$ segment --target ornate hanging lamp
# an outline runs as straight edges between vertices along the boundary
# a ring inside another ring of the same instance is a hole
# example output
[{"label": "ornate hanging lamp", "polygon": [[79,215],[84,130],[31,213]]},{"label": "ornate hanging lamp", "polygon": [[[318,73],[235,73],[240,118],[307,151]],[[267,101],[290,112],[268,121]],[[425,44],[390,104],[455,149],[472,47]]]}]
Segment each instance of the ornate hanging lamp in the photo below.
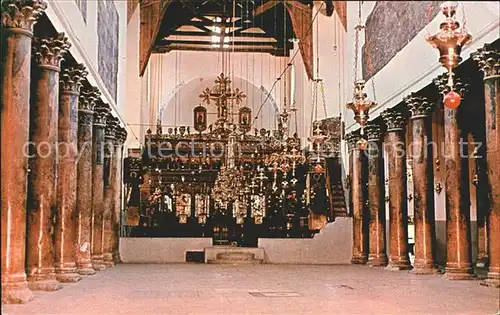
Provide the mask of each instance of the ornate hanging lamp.
[{"label": "ornate hanging lamp", "polygon": [[362,150],[366,149],[368,143],[364,136],[364,127],[368,121],[369,117],[369,111],[377,105],[377,103],[367,98],[367,94],[364,90],[366,81],[358,78],[359,49],[359,41],[360,33],[364,28],[361,18],[361,2],[358,3],[358,23],[355,27],[355,36],[354,59],[354,87],[353,100],[346,105],[348,109],[352,110],[354,113],[354,118],[361,128],[360,132],[361,138],[357,143],[360,149]]},{"label": "ornate hanging lamp", "polygon": [[445,21],[440,24],[440,29],[436,34],[426,36],[426,40],[435,48],[439,50],[440,56],[439,61],[448,71],[448,84],[450,91],[444,96],[443,101],[446,106],[452,109],[456,109],[460,105],[461,99],[460,95],[454,90],[453,75],[453,69],[456,68],[462,59],[460,55],[462,48],[470,42],[472,38],[470,34],[467,33],[465,26],[459,31],[460,25],[455,16],[458,3],[454,1],[446,1],[440,5],[441,11],[446,17]]}]

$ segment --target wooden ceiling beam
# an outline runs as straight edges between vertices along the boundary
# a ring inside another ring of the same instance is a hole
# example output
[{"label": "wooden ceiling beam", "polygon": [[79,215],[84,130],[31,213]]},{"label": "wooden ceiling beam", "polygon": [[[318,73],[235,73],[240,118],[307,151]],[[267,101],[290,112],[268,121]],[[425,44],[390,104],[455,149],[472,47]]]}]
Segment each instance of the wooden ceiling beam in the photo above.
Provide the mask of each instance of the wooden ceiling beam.
[{"label": "wooden ceiling beam", "polygon": [[[188,36],[220,36],[220,34],[219,33],[211,32],[206,32],[186,31],[174,31],[169,34],[170,35],[183,36],[183,35]],[[237,37],[246,37],[265,38],[274,38],[274,37],[266,33],[252,33],[248,32],[250,33],[240,33],[234,36]]]},{"label": "wooden ceiling beam", "polygon": [[[160,46],[164,46],[172,44],[176,44],[199,45],[207,45],[218,44],[220,43],[215,43],[211,41],[201,40],[192,40],[172,39],[164,39],[157,44]],[[256,41],[258,42],[246,41],[234,41],[236,42],[231,42],[225,43],[225,44],[237,46],[271,46],[276,47],[275,42],[262,42]]]},{"label": "wooden ceiling beam", "polygon": [[140,3],[140,23],[139,64],[139,73],[141,77],[143,75],[150,57],[155,42],[158,35],[163,18],[166,11],[172,0],[165,0],[161,1],[153,0],[142,0]]},{"label": "wooden ceiling beam", "polygon": [[279,3],[283,1],[275,0],[269,0],[266,2],[252,11],[252,16],[254,16],[254,17],[262,14],[276,6]]},{"label": "wooden ceiling beam", "polygon": [[[197,47],[187,46],[176,44],[171,44],[167,46],[161,46],[157,45],[155,48],[155,52],[160,53],[164,53],[175,50],[188,51],[219,51],[224,50],[218,47],[215,48],[203,46]],[[277,55],[282,56],[286,55],[283,49],[275,48],[254,48],[238,47],[234,47],[234,53],[235,52],[241,52],[264,53],[269,53],[273,55]],[[233,52],[233,48],[223,49],[229,51]]]}]

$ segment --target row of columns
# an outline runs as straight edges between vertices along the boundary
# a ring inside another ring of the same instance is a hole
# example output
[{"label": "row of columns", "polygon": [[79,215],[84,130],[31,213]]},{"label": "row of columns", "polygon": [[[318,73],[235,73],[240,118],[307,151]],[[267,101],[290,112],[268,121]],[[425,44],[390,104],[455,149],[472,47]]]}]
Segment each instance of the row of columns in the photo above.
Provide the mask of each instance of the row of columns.
[{"label": "row of columns", "polygon": [[[411,146],[414,196],[415,258],[414,266],[410,264],[408,249],[408,226],[406,158],[405,153],[408,147],[405,141],[406,114],[394,108],[383,111],[381,117],[386,129],[385,138],[386,148],[385,157],[388,161],[389,211],[389,229],[390,247],[389,258],[386,257],[385,240],[384,174],[382,167],[381,126],[372,121],[365,128],[368,145],[366,152],[358,148],[359,133],[355,132],[346,135],[349,153],[353,220],[353,252],[352,263],[367,263],[374,266],[386,266],[392,269],[411,269],[418,274],[432,274],[438,272],[435,261],[435,227],[433,189],[432,183],[433,177],[432,158],[427,146],[431,140],[431,125],[430,116],[437,105],[424,96],[413,93],[404,99],[410,115],[412,140]],[[468,158],[461,154],[462,141],[467,142],[467,137],[457,116],[458,111],[445,107],[445,128],[444,143],[447,153],[445,160],[445,181],[447,232],[447,258],[445,272],[448,279],[469,279],[475,277],[472,265],[469,186],[468,182]],[[500,266],[500,179],[500,137],[498,125],[500,114],[497,106],[500,102],[500,51],[487,44],[471,56],[484,72],[486,117],[486,144],[487,178],[490,189],[489,201],[490,208],[485,221],[478,231],[479,245],[479,260],[489,260],[489,271],[485,283],[498,286]],[[440,76],[433,82],[446,93],[447,76]],[[465,98],[466,86],[456,79],[455,89]],[[368,168],[364,169],[365,158]]]},{"label": "row of columns", "polygon": [[2,240],[1,248],[2,303],[24,303],[32,298],[31,290],[59,290],[63,283],[80,281],[82,275],[90,275],[120,261],[118,248],[121,201],[121,171],[122,147],[127,135],[125,129],[119,127],[118,119],[112,116],[109,105],[102,103],[97,87],[82,88],[83,81],[88,74],[83,65],[77,64],[61,68],[61,62],[71,45],[62,32],[55,37],[33,38],[33,25],[46,8],[46,4],[39,0],[7,0],[2,2],[2,93],[1,138],[3,147],[1,151],[1,190]]}]

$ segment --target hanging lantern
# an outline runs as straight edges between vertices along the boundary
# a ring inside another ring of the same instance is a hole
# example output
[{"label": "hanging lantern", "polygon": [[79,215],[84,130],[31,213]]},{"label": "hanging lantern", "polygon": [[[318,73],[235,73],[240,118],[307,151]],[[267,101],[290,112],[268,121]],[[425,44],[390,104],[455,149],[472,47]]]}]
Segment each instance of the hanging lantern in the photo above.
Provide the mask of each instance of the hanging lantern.
[{"label": "hanging lantern", "polygon": [[352,110],[355,116],[354,119],[363,129],[366,124],[369,118],[369,110],[376,106],[377,103],[368,99],[367,98],[367,94],[364,92],[365,82],[364,80],[357,80],[354,85],[355,89],[353,101],[347,104],[347,108]]},{"label": "hanging lantern", "polygon": [[458,3],[454,1],[447,1],[441,4],[441,11],[446,17],[445,21],[440,24],[440,31],[433,35],[426,36],[426,40],[435,48],[439,50],[440,56],[439,61],[448,71],[448,85],[451,90],[444,98],[444,104],[448,107],[454,109],[459,106],[461,99],[459,94],[453,91],[453,75],[452,70],[458,66],[462,59],[460,55],[462,48],[470,42],[472,38],[471,35],[466,32],[465,28],[459,30],[460,24],[455,18],[456,10]]},{"label": "hanging lantern", "polygon": [[245,106],[245,107],[240,108],[239,113],[239,129],[246,133],[247,132],[250,130],[251,122],[251,116],[252,112],[250,108]]},{"label": "hanging lantern", "polygon": [[199,105],[194,108],[193,113],[194,111],[194,129],[200,133],[207,129],[207,111],[205,107],[201,105]]}]

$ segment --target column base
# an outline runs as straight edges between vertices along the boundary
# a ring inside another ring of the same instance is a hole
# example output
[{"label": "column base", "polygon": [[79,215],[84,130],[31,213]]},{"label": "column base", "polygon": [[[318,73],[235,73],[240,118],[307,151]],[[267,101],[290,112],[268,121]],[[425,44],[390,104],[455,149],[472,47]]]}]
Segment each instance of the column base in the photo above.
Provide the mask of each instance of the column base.
[{"label": "column base", "polygon": [[371,267],[383,267],[387,266],[388,262],[388,259],[386,255],[381,255],[379,256],[373,257],[369,257],[368,260],[367,265]]},{"label": "column base", "polygon": [[389,270],[396,271],[405,270],[409,270],[413,269],[413,267],[410,262],[409,260],[401,260],[397,261],[389,261],[388,266],[384,269]]},{"label": "column base", "polygon": [[458,267],[446,266],[445,269],[445,273],[444,277],[448,279],[449,280],[471,280],[477,278],[471,265],[469,264],[468,266]]},{"label": "column base", "polygon": [[500,288],[500,273],[496,272],[488,272],[488,274],[487,278],[480,282],[481,285],[496,288]]},{"label": "column base", "polygon": [[91,275],[97,274],[96,273],[96,271],[94,269],[90,268],[80,268],[82,269],[77,269],[76,272],[77,274],[86,276]]},{"label": "column base", "polygon": [[435,266],[413,266],[413,268],[410,272],[414,274],[421,275],[433,275],[442,274],[442,272]]},{"label": "column base", "polygon": [[37,291],[56,291],[62,289],[63,286],[57,281],[55,280],[40,280],[36,281],[28,281],[28,286],[30,290]]},{"label": "column base", "polygon": [[101,255],[93,257],[92,258],[92,268],[97,271],[101,271],[107,268],[106,267],[104,264],[103,256]]},{"label": "column base", "polygon": [[70,272],[72,273],[67,273],[57,274],[56,277],[57,281],[61,282],[62,283],[75,283],[81,280],[82,279],[80,275],[76,273]]},{"label": "column base", "polygon": [[107,267],[113,267],[115,264],[113,260],[113,257],[111,253],[108,253],[103,255],[103,264]]},{"label": "column base", "polygon": [[1,300],[3,304],[24,304],[32,300],[34,296],[32,292],[28,287],[28,283],[25,281],[21,282],[6,284],[2,283],[2,291],[1,289],[2,296]]},{"label": "column base", "polygon": [[353,256],[351,260],[351,263],[354,264],[366,264],[368,260],[366,256]]}]

